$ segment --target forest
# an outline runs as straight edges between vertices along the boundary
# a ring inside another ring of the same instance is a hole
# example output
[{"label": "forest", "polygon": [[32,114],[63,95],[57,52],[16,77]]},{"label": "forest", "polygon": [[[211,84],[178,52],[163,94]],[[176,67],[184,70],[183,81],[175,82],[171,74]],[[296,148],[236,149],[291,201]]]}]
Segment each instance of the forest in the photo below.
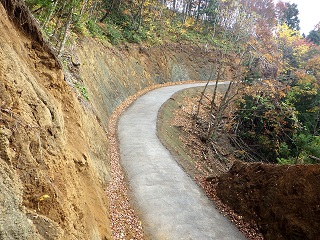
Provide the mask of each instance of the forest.
[{"label": "forest", "polygon": [[[77,42],[79,38],[90,36],[111,45],[142,44],[150,47],[167,43],[186,43],[203,47],[213,56],[211,81],[230,81],[230,85],[223,97],[218,101],[214,93],[209,108],[212,114],[208,114],[206,139],[215,138],[217,129],[223,127],[228,130],[236,146],[243,151],[243,160],[285,164],[307,164],[320,163],[320,93],[319,89],[320,77],[320,23],[306,36],[300,34],[299,19],[299,10],[296,4],[282,1],[264,0],[113,0],[107,1],[103,0],[26,0],[26,3],[38,21],[44,34],[58,55],[63,56],[64,50]],[[226,114],[226,110],[232,103],[233,109]]]}]

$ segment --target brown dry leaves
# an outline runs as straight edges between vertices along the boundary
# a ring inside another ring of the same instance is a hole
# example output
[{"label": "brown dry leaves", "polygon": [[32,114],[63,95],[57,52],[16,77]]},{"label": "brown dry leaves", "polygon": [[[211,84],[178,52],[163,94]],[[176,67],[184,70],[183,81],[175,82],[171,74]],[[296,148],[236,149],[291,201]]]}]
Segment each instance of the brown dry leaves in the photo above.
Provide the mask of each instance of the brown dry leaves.
[{"label": "brown dry leaves", "polygon": [[[228,162],[221,162],[215,154],[210,153],[210,146],[208,147],[205,143],[201,141],[201,135],[205,134],[205,124],[208,118],[208,113],[211,100],[213,94],[207,93],[203,100],[203,104],[200,108],[198,119],[199,124],[194,125],[194,120],[192,118],[196,113],[200,96],[188,96],[183,99],[183,103],[179,103],[180,108],[175,110],[173,119],[170,124],[181,129],[186,134],[179,136],[185,146],[185,150],[197,161],[195,167],[200,174],[194,178],[197,183],[204,191],[209,198],[214,201],[217,207],[221,213],[229,218],[248,239],[252,239],[259,240],[264,238],[262,236],[258,231],[255,223],[249,223],[244,221],[241,215],[236,214],[230,207],[222,203],[216,194],[217,176],[227,171],[233,162],[229,158]],[[218,152],[229,152],[230,150],[225,149],[227,143],[225,139],[224,140],[221,135],[216,142],[213,142],[215,148],[221,150]],[[221,99],[221,94],[218,93],[217,100]],[[207,181],[209,175],[212,180],[211,181]],[[230,158],[231,154],[225,154]],[[225,134],[222,131],[220,135]]]},{"label": "brown dry leaves", "polygon": [[[185,146],[184,145],[184,149],[196,162],[196,170],[205,176],[214,175],[220,174],[221,172],[225,172],[228,167],[225,163],[220,161],[214,154],[215,154],[210,146],[205,144],[202,139],[206,134],[207,123],[209,114],[209,108],[212,96],[210,92],[205,94],[201,105],[199,109],[199,113],[197,122],[196,126],[194,123],[195,119],[194,116],[197,114],[199,101],[201,92],[199,90],[198,94],[193,94],[187,96],[183,98],[183,101],[179,109],[175,110],[173,119],[170,124],[181,129],[185,134],[179,136],[179,138]],[[219,104],[221,98],[221,94],[218,91],[217,96],[217,103]],[[199,126],[199,122],[203,125]]]},{"label": "brown dry leaves", "polygon": [[112,235],[113,239],[143,239],[144,236],[142,224],[130,203],[128,184],[125,178],[125,175],[121,166],[117,134],[117,127],[119,116],[139,97],[154,89],[167,86],[190,83],[195,83],[195,81],[160,84],[148,87],[142,90],[125,100],[122,104],[117,107],[109,119],[108,126],[109,138],[108,136],[109,146],[110,168],[112,181],[109,184],[106,191],[109,200],[110,208],[110,219]]},{"label": "brown dry leaves", "polygon": [[245,222],[242,216],[234,212],[230,207],[223,203],[221,201],[217,196],[216,189],[217,181],[216,177],[209,182],[206,177],[200,176],[196,178],[195,177],[196,182],[202,187],[208,197],[214,201],[217,208],[221,213],[229,218],[231,222],[233,222],[237,227],[244,235],[247,239],[256,240],[262,240],[264,239],[262,235],[258,230],[256,223],[252,222],[251,223]]}]

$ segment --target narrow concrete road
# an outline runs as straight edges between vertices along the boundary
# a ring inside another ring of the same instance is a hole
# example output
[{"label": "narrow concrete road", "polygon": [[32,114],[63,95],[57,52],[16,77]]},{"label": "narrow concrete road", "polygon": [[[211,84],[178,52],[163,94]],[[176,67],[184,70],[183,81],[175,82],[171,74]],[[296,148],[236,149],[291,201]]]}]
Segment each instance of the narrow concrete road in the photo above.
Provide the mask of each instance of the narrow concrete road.
[{"label": "narrow concrete road", "polygon": [[141,97],[130,106],[120,118],[118,128],[118,132],[120,144],[121,162],[127,174],[133,197],[140,212],[144,227],[152,240],[173,240],[190,239],[195,240],[230,239],[245,239],[241,233],[224,217],[216,210],[213,204],[203,193],[195,183],[177,164],[173,157],[169,152],[161,143],[156,134],[156,128],[157,116],[160,106],[176,92],[182,89],[201,85],[188,84],[161,88],[154,90]]}]

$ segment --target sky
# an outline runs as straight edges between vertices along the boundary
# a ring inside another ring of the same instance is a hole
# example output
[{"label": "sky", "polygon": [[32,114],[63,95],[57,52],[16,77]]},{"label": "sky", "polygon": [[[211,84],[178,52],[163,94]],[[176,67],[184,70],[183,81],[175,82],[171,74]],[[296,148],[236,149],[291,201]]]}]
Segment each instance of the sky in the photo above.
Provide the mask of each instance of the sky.
[{"label": "sky", "polygon": [[308,35],[311,30],[313,30],[315,25],[320,22],[320,0],[289,0],[283,2],[297,3],[299,12],[300,25],[301,31],[300,29],[301,34],[304,33]]}]

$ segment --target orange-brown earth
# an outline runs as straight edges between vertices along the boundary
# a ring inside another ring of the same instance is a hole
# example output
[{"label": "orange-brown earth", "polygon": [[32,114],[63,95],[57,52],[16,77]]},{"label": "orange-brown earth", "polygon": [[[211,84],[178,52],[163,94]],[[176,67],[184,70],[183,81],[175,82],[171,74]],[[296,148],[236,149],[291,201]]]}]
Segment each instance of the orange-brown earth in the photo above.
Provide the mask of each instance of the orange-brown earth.
[{"label": "orange-brown earth", "polygon": [[[206,79],[210,73],[209,58],[203,57],[204,50],[199,47],[170,44],[153,48],[138,46],[113,47],[89,38],[72,43],[63,57],[70,71],[64,69],[45,42],[35,20],[21,0],[0,0],[0,189],[0,239],[101,239],[139,237],[141,225],[135,218],[135,214],[127,196],[122,194],[117,187],[113,188],[118,176],[122,177],[121,169],[109,163],[116,147],[113,136],[115,123],[110,124],[110,131],[107,124],[117,118],[108,119],[115,108],[129,96],[144,88],[160,83],[192,79]],[[75,85],[86,88],[89,96],[89,101],[85,100],[76,89]],[[117,201],[112,203],[111,192]],[[114,175],[114,171],[120,171],[119,175]],[[126,192],[125,180],[123,186]]]},{"label": "orange-brown earth", "polygon": [[[95,116],[81,106],[72,89],[66,83],[60,65],[36,35],[30,35],[16,26],[11,20],[23,21],[27,25],[33,21],[23,10],[23,5],[19,5],[18,1],[3,1],[0,5],[0,137],[0,184],[1,188],[0,199],[0,239],[109,239],[110,235],[108,202],[104,190],[104,185],[109,178],[107,161],[106,140],[104,130],[98,123]],[[31,25],[24,30],[38,30]],[[8,16],[2,3],[7,4]],[[22,19],[15,19],[15,15]]]},{"label": "orange-brown earth", "polygon": [[236,213],[243,216],[244,220],[249,222],[255,221],[259,230],[263,235],[265,239],[320,239],[320,231],[319,227],[320,221],[320,165],[274,165],[258,163],[251,163],[235,162],[231,169],[225,174],[219,177],[216,188],[217,196],[226,204],[232,207]]}]

